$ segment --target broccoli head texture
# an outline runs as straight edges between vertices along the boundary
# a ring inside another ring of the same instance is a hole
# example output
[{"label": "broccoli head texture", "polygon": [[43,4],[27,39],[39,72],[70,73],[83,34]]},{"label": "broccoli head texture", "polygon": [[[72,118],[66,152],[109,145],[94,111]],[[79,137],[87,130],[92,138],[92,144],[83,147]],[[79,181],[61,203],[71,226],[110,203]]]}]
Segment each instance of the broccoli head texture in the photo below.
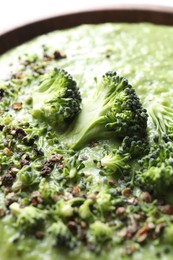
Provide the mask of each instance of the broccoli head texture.
[{"label": "broccoli head texture", "polygon": [[24,230],[28,231],[29,232],[33,232],[34,230],[34,228],[40,228],[43,226],[45,218],[46,218],[46,214],[44,211],[32,206],[27,206],[23,208],[20,208],[19,204],[15,202],[14,203],[10,205],[10,209],[14,216],[15,215],[17,218],[16,225]]},{"label": "broccoli head texture", "polygon": [[162,238],[162,242],[168,245],[168,244],[171,245],[173,244],[173,225],[171,224],[170,224],[164,229]]},{"label": "broccoli head texture", "polygon": [[124,154],[129,154],[132,160],[133,159],[139,158],[143,156],[149,152],[149,144],[147,136],[143,138],[144,137],[139,137],[135,135],[133,136],[126,136],[123,140],[119,148],[118,149],[117,153],[121,155]]},{"label": "broccoli head texture", "polygon": [[61,221],[59,220],[58,222],[54,223],[49,227],[48,231],[52,236],[55,240],[55,246],[61,248],[68,247],[66,248],[70,247],[71,238],[71,234],[69,230],[65,224]]},{"label": "broccoli head texture", "polygon": [[63,162],[64,163],[63,174],[64,176],[68,176],[70,179],[75,178],[75,177],[85,166],[81,160],[80,161],[79,156],[77,152],[76,154],[75,154]]},{"label": "broccoli head texture", "polygon": [[116,72],[111,71],[103,75],[101,82],[97,86],[95,91],[92,96],[88,96],[87,102],[83,106],[82,111],[81,111],[65,134],[63,140],[73,149],[78,149],[82,147],[89,142],[96,139],[100,138],[105,139],[110,138],[123,138],[128,135],[129,136],[135,136],[133,135],[143,136],[146,134],[147,122],[148,115],[145,109],[143,108],[139,98],[132,87],[124,77],[118,76]]},{"label": "broccoli head texture", "polygon": [[103,104],[103,109],[100,114],[104,123],[106,128],[114,131],[117,136],[123,137],[127,135],[134,135],[134,133],[139,134],[137,135],[143,134],[146,128],[147,124],[147,114],[145,109],[143,109],[140,101],[133,88],[128,82],[128,80],[123,77],[118,76],[116,72],[110,72],[106,73],[103,77],[103,79],[97,91],[100,93],[104,88],[107,88],[107,92]]},{"label": "broccoli head texture", "polygon": [[166,140],[173,140],[173,109],[167,106],[165,106],[160,103],[155,103],[155,102],[151,104],[148,109],[148,113],[155,127],[156,133],[160,139],[164,138]]},{"label": "broccoli head texture", "polygon": [[75,197],[77,198],[73,198],[67,201],[66,201],[62,199],[63,200],[58,200],[57,204],[56,205],[56,213],[59,217],[66,218],[72,217],[74,213],[74,206],[75,206],[84,202],[84,198],[80,197]]},{"label": "broccoli head texture", "polygon": [[106,240],[110,240],[113,232],[113,230],[112,228],[108,226],[109,225],[98,220],[96,221],[90,225],[88,232],[88,240],[94,243],[101,242],[105,242]]},{"label": "broccoli head texture", "polygon": [[156,194],[161,193],[166,189],[166,190],[170,188],[173,183],[173,144],[170,140],[170,142],[166,142],[162,141],[161,143],[152,144],[149,153],[142,158],[139,162],[140,168],[137,172],[136,175],[136,179],[137,183],[143,186],[152,191]]},{"label": "broccoli head texture", "polygon": [[129,162],[130,156],[127,152],[127,154],[119,154],[116,152],[104,156],[101,160],[101,166],[107,170],[108,172],[117,173],[122,173],[127,172],[130,168]]},{"label": "broccoli head texture", "polygon": [[16,180],[13,185],[12,188],[14,191],[18,191],[23,189],[24,187],[28,188],[33,185],[39,183],[39,176],[37,172],[30,166],[24,166],[23,168],[19,170],[16,176],[17,177]]},{"label": "broccoli head texture", "polygon": [[131,175],[134,172],[139,168],[138,160],[148,154],[150,147],[146,136],[144,139],[143,137],[133,136],[126,136],[122,141],[119,147],[115,149],[114,149],[103,157],[100,161],[101,167],[105,170],[105,174],[113,174],[116,179],[125,174]]},{"label": "broccoli head texture", "polygon": [[83,204],[79,207],[79,212],[78,212],[80,217],[83,219],[87,219],[92,217],[92,213],[90,209],[90,207],[93,203],[93,200],[89,199],[86,199]]},{"label": "broccoli head texture", "polygon": [[39,85],[34,88],[33,93],[33,106],[32,115],[36,118],[41,121],[45,121],[49,124],[54,126],[61,130],[68,126],[69,122],[71,122],[80,111],[80,107],[81,99],[80,93],[76,83],[72,78],[65,70],[61,69],[54,69],[45,75],[41,77]]},{"label": "broccoli head texture", "polygon": [[38,190],[45,203],[50,204],[53,202],[52,198],[56,195],[59,190],[59,185],[60,184],[56,183],[50,181],[49,183],[46,179],[42,179],[39,184]]},{"label": "broccoli head texture", "polygon": [[112,202],[111,200],[111,196],[108,192],[107,189],[103,189],[98,193],[96,201],[96,206],[101,212],[105,212],[111,210],[112,205],[111,202]]},{"label": "broccoli head texture", "polygon": [[161,193],[165,191],[168,191],[173,183],[173,145],[172,141],[173,137],[173,109],[158,102],[154,102],[148,107],[149,121],[150,127],[152,130],[150,134],[150,140],[148,148],[148,152],[138,161],[139,165],[139,168],[136,173],[136,183],[150,190],[155,194]]}]

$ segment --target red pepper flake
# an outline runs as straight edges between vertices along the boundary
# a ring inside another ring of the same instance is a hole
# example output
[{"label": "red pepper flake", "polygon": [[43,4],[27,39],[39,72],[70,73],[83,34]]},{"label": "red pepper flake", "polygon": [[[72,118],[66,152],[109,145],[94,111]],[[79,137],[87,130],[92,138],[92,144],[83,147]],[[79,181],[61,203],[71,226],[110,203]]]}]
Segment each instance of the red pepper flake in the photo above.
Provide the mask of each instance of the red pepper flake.
[{"label": "red pepper flake", "polygon": [[132,233],[128,231],[127,231],[126,235],[126,239],[131,239],[132,237]]},{"label": "red pepper flake", "polygon": [[147,232],[148,232],[149,228],[147,224],[144,224],[143,227],[140,228],[136,234],[136,236],[138,236],[142,235]]},{"label": "red pepper flake", "polygon": [[53,58],[49,55],[45,53],[43,59],[45,61],[51,61],[52,59]]},{"label": "red pepper flake", "polygon": [[21,79],[23,75],[23,72],[19,71],[18,72],[12,75],[11,78],[14,79]]},{"label": "red pepper flake", "polygon": [[50,156],[49,161],[55,163],[61,161],[63,159],[63,155],[61,154],[54,154]]},{"label": "red pepper flake", "polygon": [[131,195],[132,194],[132,190],[129,188],[124,188],[122,191],[122,195],[127,197]]},{"label": "red pepper flake", "polygon": [[44,68],[40,68],[35,71],[41,75],[44,75],[45,73],[45,69]]},{"label": "red pepper flake", "polygon": [[60,53],[60,51],[56,50],[54,53],[54,59],[56,60],[66,58],[66,55]]},{"label": "red pepper flake", "polygon": [[87,177],[92,176],[92,173],[90,172],[86,172],[83,174]]},{"label": "red pepper flake", "polygon": [[44,232],[45,231],[38,230],[37,232],[36,230],[35,236],[36,238],[41,240],[42,239],[43,239],[45,235]]},{"label": "red pepper flake", "polygon": [[142,192],[140,196],[141,200],[148,203],[152,201],[152,198],[149,192]]},{"label": "red pepper flake", "polygon": [[82,228],[86,228],[87,226],[86,222],[85,221],[81,221],[80,224]]},{"label": "red pepper flake", "polygon": [[15,110],[17,110],[17,111],[22,109],[22,102],[16,102],[12,104],[12,108]]},{"label": "red pepper flake", "polygon": [[40,174],[44,177],[50,174],[52,170],[52,167],[50,167],[46,165],[41,169],[41,170]]},{"label": "red pepper flake", "polygon": [[155,234],[156,236],[159,235],[162,230],[165,226],[165,223],[162,222],[162,223],[157,224],[155,228]]},{"label": "red pepper flake", "polygon": [[148,236],[149,228],[147,224],[144,224],[144,226],[138,230],[135,236],[138,243],[141,243],[146,240],[147,236]]},{"label": "red pepper flake", "polygon": [[168,205],[161,206],[160,209],[162,213],[169,215],[173,215],[173,207],[171,205],[167,204]]},{"label": "red pepper flake", "polygon": [[118,207],[116,210],[116,215],[120,216],[124,214],[126,210],[124,207]]},{"label": "red pepper flake", "polygon": [[15,193],[13,192],[9,192],[6,196],[6,205],[8,206],[12,204],[13,202],[17,202],[18,200],[18,199]]},{"label": "red pepper flake", "polygon": [[1,178],[2,185],[6,187],[11,186],[13,184],[14,178],[11,174],[5,173],[7,174],[4,174]]},{"label": "red pepper flake", "polygon": [[3,150],[3,154],[5,154],[7,156],[11,156],[13,154],[11,150],[9,148],[5,147]]},{"label": "red pepper flake", "polygon": [[73,192],[72,193],[74,196],[79,194],[80,190],[79,186],[77,186],[73,188]]},{"label": "red pepper flake", "polygon": [[97,197],[96,194],[88,194],[87,197],[87,199],[96,200]]},{"label": "red pepper flake", "polygon": [[77,230],[77,225],[75,221],[68,221],[67,225],[70,230],[75,231]]},{"label": "red pepper flake", "polygon": [[40,203],[44,202],[43,201],[43,199],[41,195],[38,191],[33,191],[35,192],[32,192],[30,200],[31,204],[31,205],[36,206]]},{"label": "red pepper flake", "polygon": [[9,187],[5,187],[4,190],[4,194],[6,195],[10,193],[11,192],[12,192],[10,187],[8,186]]},{"label": "red pepper flake", "polygon": [[138,203],[137,198],[133,197],[132,197],[128,199],[127,202],[132,205],[136,205]]},{"label": "red pepper flake", "polygon": [[57,194],[55,194],[51,196],[51,198],[53,202],[57,202],[59,200],[60,196]]},{"label": "red pepper flake", "polygon": [[21,79],[23,75],[24,74],[20,71],[16,73],[15,76],[16,79]]},{"label": "red pepper flake", "polygon": [[30,161],[25,159],[22,159],[20,162],[21,166],[29,165],[30,163]]},{"label": "red pepper flake", "polygon": [[63,169],[64,168],[64,164],[59,164],[58,163],[57,168]]},{"label": "red pepper flake", "polygon": [[134,244],[130,244],[132,245],[128,245],[125,249],[125,254],[128,255],[132,255],[136,250],[136,248]]},{"label": "red pepper flake", "polygon": [[109,185],[113,185],[114,183],[114,181],[113,180],[109,180],[108,183]]}]

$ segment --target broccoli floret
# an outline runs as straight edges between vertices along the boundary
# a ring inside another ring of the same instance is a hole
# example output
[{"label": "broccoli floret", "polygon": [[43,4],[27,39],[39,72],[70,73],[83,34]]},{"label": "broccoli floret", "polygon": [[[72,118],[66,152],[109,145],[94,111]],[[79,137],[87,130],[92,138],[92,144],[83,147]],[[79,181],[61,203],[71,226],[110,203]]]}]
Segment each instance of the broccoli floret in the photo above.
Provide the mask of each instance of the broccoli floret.
[{"label": "broccoli floret", "polygon": [[81,113],[79,114],[65,134],[63,138],[66,143],[74,149],[77,149],[82,147],[87,143],[98,138],[123,138],[128,135],[129,136],[135,136],[133,135],[143,136],[146,134],[147,120],[147,114],[145,108],[144,110],[139,99],[135,92],[135,91],[125,78],[118,76],[116,72],[111,71],[106,73],[103,77],[101,83],[97,87],[92,97],[90,96],[87,101],[83,106]]},{"label": "broccoli floret", "polygon": [[74,212],[74,206],[80,204],[84,202],[84,199],[81,197],[78,197],[74,198],[70,200],[66,201],[62,199],[57,202],[56,207],[56,211],[57,215],[64,218],[68,218],[73,216]]},{"label": "broccoli floret", "polygon": [[87,219],[91,217],[92,215],[92,211],[91,213],[90,207],[93,203],[93,200],[89,199],[87,199],[79,208],[79,216],[83,219]]},{"label": "broccoli floret", "polygon": [[55,246],[58,247],[62,248],[67,247],[69,248],[70,246],[70,244],[72,237],[70,232],[66,225],[61,221],[60,220],[56,223],[53,223],[48,230],[48,231],[52,236],[55,240]]},{"label": "broccoli floret", "polygon": [[109,171],[115,173],[123,173],[128,170],[130,169],[129,161],[130,159],[130,155],[128,153],[124,154],[119,154],[116,152],[104,156],[101,160],[101,166],[102,166]]},{"label": "broccoli floret", "polygon": [[162,193],[165,189],[167,190],[173,183],[173,143],[171,142],[166,142],[162,141],[161,143],[152,144],[149,153],[140,160],[139,159],[140,170],[137,171],[136,176],[136,182],[142,186],[152,191],[156,194],[157,193]]},{"label": "broccoli floret", "polygon": [[170,108],[159,103],[153,102],[148,109],[148,111],[150,118],[150,123],[152,123],[152,130],[150,134],[150,148],[144,157],[139,161],[140,169],[136,173],[136,180],[137,184],[150,190],[154,192],[155,194],[164,192],[164,191],[169,189],[173,183],[173,145],[172,141],[173,135],[173,110]]},{"label": "broccoli floret", "polygon": [[154,123],[156,132],[155,135],[159,135],[157,136],[161,139],[163,138],[166,140],[171,139],[172,141],[173,137],[173,109],[169,107],[163,105],[159,103],[152,103],[152,104],[148,109],[148,113],[153,123]]},{"label": "broccoli floret", "polygon": [[[144,138],[137,136],[126,136],[123,140],[119,148],[115,149],[110,153],[109,153],[102,158],[100,162],[102,167],[106,170],[106,173],[115,173],[117,178],[118,176],[119,178],[119,174],[124,174],[129,173],[135,171],[138,166],[137,160],[138,160],[147,154],[149,150],[149,144],[147,140],[147,138],[148,137]],[[133,167],[133,171],[131,171],[132,169]]]},{"label": "broccoli floret", "polygon": [[96,205],[101,212],[103,212],[111,210],[112,205],[111,202],[111,196],[108,192],[107,189],[102,189],[98,194],[96,200]]},{"label": "broccoli floret", "polygon": [[38,120],[45,121],[49,124],[54,126],[61,130],[68,126],[80,111],[80,107],[81,99],[80,93],[76,83],[72,78],[65,70],[61,69],[55,69],[51,71],[46,75],[41,77],[39,86],[35,87],[33,91],[33,108],[32,113],[33,117],[37,118]]},{"label": "broccoli floret", "polygon": [[44,222],[46,215],[44,211],[32,206],[27,206],[24,208],[20,208],[19,204],[15,202],[14,203],[10,205],[10,209],[13,214],[17,217],[16,225],[24,230],[29,231],[27,232],[32,232],[34,231],[34,227],[38,229],[43,227]]},{"label": "broccoli floret", "polygon": [[168,245],[168,244],[171,245],[173,244],[173,225],[171,224],[170,224],[164,229],[162,238],[162,242]]},{"label": "broccoli floret", "polygon": [[129,154],[129,156],[133,159],[135,158],[139,158],[143,156],[149,152],[149,144],[147,138],[148,137],[142,138],[137,137],[139,136],[131,136],[133,137],[126,136],[123,140],[119,148],[118,149],[117,153],[120,154]]},{"label": "broccoli floret", "polygon": [[110,240],[113,232],[113,230],[112,228],[108,226],[108,224],[102,222],[97,220],[98,221],[96,221],[90,225],[88,233],[88,239],[89,241],[97,243],[98,242],[105,242],[106,240]]},{"label": "broccoli floret", "polygon": [[59,192],[60,188],[59,184],[57,182],[55,183],[50,181],[49,183],[46,179],[42,179],[39,184],[39,188],[38,190],[45,203],[49,204],[53,202],[53,199],[52,198]]},{"label": "broccoli floret", "polygon": [[17,174],[16,176],[17,178],[12,187],[12,188],[14,191],[18,191],[26,187],[26,188],[30,188],[29,187],[34,185],[35,184],[39,183],[39,176],[37,172],[33,170],[31,166],[24,166]]},{"label": "broccoli floret", "polygon": [[64,164],[63,173],[64,176],[68,176],[69,178],[73,178],[77,175],[76,174],[80,172],[80,170],[84,168],[85,166],[79,158],[79,154],[77,153],[75,154],[73,154],[75,155],[69,158],[67,159],[69,160],[64,160]]}]

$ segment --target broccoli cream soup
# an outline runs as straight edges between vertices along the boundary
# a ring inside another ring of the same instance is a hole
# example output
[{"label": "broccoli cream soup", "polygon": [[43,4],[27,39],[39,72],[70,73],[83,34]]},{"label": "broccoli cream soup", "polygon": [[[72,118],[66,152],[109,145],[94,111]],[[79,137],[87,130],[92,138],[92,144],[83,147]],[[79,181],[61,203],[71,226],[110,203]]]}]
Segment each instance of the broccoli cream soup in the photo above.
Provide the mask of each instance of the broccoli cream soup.
[{"label": "broccoli cream soup", "polygon": [[2,55],[0,61],[0,260],[38,260],[77,259],[81,260],[100,259],[114,260],[123,259],[172,259],[173,247],[173,109],[172,101],[173,96],[173,27],[144,24],[117,24],[83,25],[69,30],[57,31],[41,36]]}]

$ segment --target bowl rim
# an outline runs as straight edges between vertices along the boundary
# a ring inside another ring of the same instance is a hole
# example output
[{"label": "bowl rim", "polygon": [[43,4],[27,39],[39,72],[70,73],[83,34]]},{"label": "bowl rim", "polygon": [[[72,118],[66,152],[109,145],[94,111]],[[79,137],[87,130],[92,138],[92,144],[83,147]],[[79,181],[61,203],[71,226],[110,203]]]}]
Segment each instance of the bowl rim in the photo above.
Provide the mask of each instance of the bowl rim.
[{"label": "bowl rim", "polygon": [[96,24],[110,22],[134,23],[147,22],[163,25],[173,25],[173,7],[154,5],[139,5],[131,4],[129,5],[116,5],[111,8],[110,7],[106,8],[89,9],[76,12],[72,12],[50,17],[25,24],[14,29],[8,31],[0,35],[0,55],[13,48],[38,36],[55,30],[59,30],[71,28],[83,24]]}]

